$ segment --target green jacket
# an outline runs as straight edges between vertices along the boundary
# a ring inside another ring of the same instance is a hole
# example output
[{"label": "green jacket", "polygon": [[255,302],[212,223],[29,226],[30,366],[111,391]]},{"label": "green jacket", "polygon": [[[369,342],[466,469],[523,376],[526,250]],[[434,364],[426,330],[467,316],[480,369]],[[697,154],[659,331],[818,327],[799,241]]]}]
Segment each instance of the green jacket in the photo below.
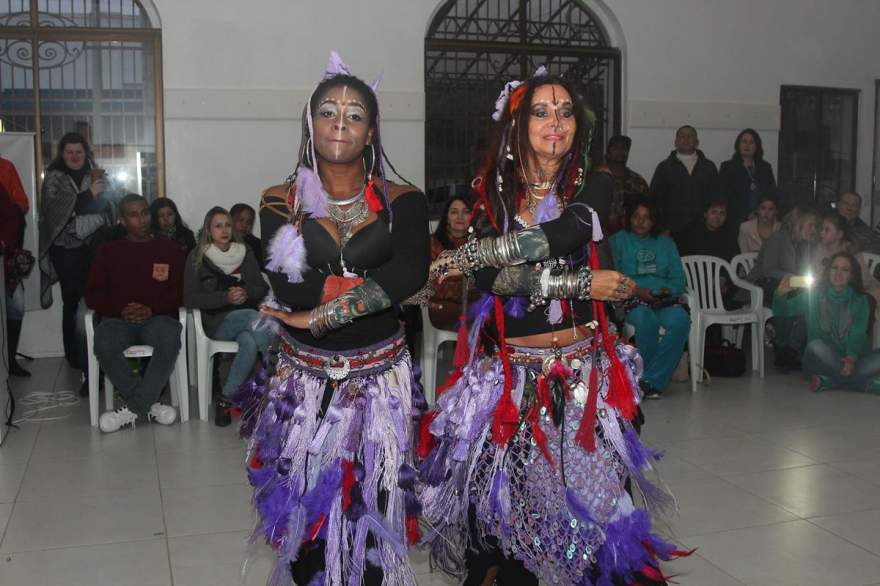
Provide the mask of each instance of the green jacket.
[{"label": "green jacket", "polygon": [[790,296],[774,295],[772,309],[775,316],[785,317],[806,316],[808,340],[821,339],[832,346],[844,355],[856,359],[870,349],[867,329],[869,318],[869,304],[865,295],[857,293],[850,286],[840,293],[827,286],[821,286]]}]

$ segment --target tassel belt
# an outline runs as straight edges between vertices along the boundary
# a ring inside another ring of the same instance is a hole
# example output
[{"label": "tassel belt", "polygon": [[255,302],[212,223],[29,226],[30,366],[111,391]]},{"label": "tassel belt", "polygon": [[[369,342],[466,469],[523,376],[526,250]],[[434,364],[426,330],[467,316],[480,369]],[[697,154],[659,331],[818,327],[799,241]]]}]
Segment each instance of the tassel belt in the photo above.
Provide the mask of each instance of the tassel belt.
[{"label": "tassel belt", "polygon": [[562,347],[542,348],[519,346],[510,346],[509,358],[511,363],[525,366],[533,370],[541,370],[545,375],[549,372],[555,362],[560,361],[565,367],[570,367],[574,370],[579,370],[583,362],[583,358],[593,353],[593,341],[592,337],[579,342]]},{"label": "tassel belt", "polygon": [[386,369],[401,358],[407,350],[404,333],[401,329],[394,336],[374,345],[348,350],[327,350],[309,346],[293,340],[282,338],[279,344],[279,348],[287,364],[283,366],[279,364],[278,372],[292,368],[306,371],[314,375],[328,378],[335,381],[351,378],[367,376]]}]

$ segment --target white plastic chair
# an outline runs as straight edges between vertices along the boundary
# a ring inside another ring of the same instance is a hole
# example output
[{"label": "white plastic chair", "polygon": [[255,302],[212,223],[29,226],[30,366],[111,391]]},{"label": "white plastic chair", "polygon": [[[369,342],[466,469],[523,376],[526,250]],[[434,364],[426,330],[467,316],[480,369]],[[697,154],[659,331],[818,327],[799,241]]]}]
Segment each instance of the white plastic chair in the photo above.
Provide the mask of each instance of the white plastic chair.
[{"label": "white plastic chair", "polygon": [[[875,268],[880,264],[880,254],[864,252],[860,254],[863,258],[869,275],[873,276]],[[880,304],[878,304],[875,314],[874,325],[872,335],[872,348],[876,348],[880,347]]]},{"label": "white plastic chair", "polygon": [[[176,361],[174,370],[169,380],[172,404],[179,408],[180,422],[186,422],[189,418],[189,393],[187,381],[186,342],[186,311],[183,307],[178,309],[178,318],[181,324],[180,352]],[[99,386],[100,366],[94,352],[94,340],[95,328],[94,319],[96,314],[94,310],[88,309],[85,315],[89,393],[90,420],[92,427],[98,427],[99,411]],[[125,358],[143,358],[152,356],[153,347],[146,345],[136,345],[128,348],[124,351]],[[104,378],[105,396],[105,410],[112,410],[114,405],[113,385],[105,374]]]},{"label": "white plastic chair", "polygon": [[[706,329],[713,324],[734,325],[752,324],[752,368],[764,376],[762,289],[739,278],[731,264],[720,258],[702,255],[691,255],[682,258],[689,290],[691,315],[692,322],[689,337],[691,380],[692,391],[696,393],[698,380],[702,380],[702,369]],[[746,307],[736,310],[728,310],[724,308],[720,284],[722,271],[726,271],[733,285],[744,289],[750,293],[750,302]]]},{"label": "white plastic chair", "polygon": [[213,356],[218,353],[237,353],[239,349],[236,341],[223,341],[210,338],[205,334],[200,309],[192,309],[192,316],[194,324],[197,371],[197,383],[199,403],[199,416],[201,420],[208,420],[208,410],[212,397]]},{"label": "white plastic chair", "polygon": [[[742,269],[742,274],[747,276],[752,270],[758,257],[758,253],[751,252],[749,253],[742,253],[733,257],[731,264],[737,276],[741,275],[740,269]],[[766,324],[773,316],[773,312],[771,308],[762,306],[762,322],[766,329]]]},{"label": "white plastic chair", "polygon": [[421,309],[423,334],[421,354],[422,383],[426,400],[432,406],[435,400],[437,364],[439,346],[446,341],[456,342],[458,333],[438,329],[433,326],[430,319],[428,307],[423,305]]}]

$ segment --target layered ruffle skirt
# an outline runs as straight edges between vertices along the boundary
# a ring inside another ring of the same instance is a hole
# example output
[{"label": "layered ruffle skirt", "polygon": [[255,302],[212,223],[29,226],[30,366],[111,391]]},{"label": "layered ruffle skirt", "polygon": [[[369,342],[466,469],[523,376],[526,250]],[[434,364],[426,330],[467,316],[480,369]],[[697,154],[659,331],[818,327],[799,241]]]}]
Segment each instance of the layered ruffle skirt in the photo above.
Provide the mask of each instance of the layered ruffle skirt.
[{"label": "layered ruffle skirt", "polygon": [[263,369],[249,382],[240,387],[232,401],[242,410],[241,434],[248,440],[247,471],[259,520],[255,538],[263,537],[277,552],[277,564],[269,584],[289,584],[291,563],[314,547],[324,546],[323,572],[313,578],[323,585],[359,585],[369,568],[380,569],[384,584],[409,586],[418,583],[407,559],[408,542],[417,542],[420,505],[415,494],[416,471],[412,462],[413,420],[423,405],[420,389],[413,383],[410,357],[402,332],[382,343],[350,351],[329,352],[284,338],[267,354]]},{"label": "layered ruffle skirt", "polygon": [[[636,507],[625,486],[629,478],[650,507],[672,507],[672,497],[650,483],[646,475],[659,455],[643,445],[631,423],[608,403],[610,361],[601,344],[598,350],[589,340],[556,350],[510,346],[512,397],[521,417],[513,437],[503,446],[492,438],[493,415],[503,392],[504,372],[500,358],[483,356],[470,363],[456,383],[439,397],[434,417],[421,433],[429,432],[435,445],[420,466],[419,498],[423,504],[424,542],[430,549],[432,561],[453,576],[463,576],[466,548],[481,550],[486,536],[494,537],[505,556],[521,560],[527,569],[549,584],[600,586],[631,583],[640,578],[663,582],[657,559],[669,559],[680,553],[650,533],[650,514]],[[614,348],[625,370],[633,400],[640,401],[637,381],[643,365],[636,348],[619,344]],[[591,394],[595,393],[595,420],[586,428],[595,441],[595,449],[586,449],[575,439]],[[475,510],[478,537],[468,530],[468,509]],[[595,361],[597,373],[589,376]]]}]

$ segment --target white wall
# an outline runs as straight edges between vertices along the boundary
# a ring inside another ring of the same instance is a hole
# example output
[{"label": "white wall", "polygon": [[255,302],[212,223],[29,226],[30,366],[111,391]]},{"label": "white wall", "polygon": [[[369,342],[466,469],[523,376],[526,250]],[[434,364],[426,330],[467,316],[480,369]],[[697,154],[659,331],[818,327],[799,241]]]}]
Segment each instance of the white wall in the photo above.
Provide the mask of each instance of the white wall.
[{"label": "white wall", "polygon": [[[426,27],[440,0],[263,0],[251,4],[235,0],[154,0],[162,23],[165,91],[167,192],[179,205],[187,223],[198,225],[208,208],[244,200],[255,205],[263,188],[281,181],[291,171],[300,136],[300,113],[309,91],[320,77],[330,49],[337,49],[360,77],[371,79],[381,72],[385,77],[380,91],[386,147],[400,172],[417,183],[424,183],[424,140],[423,49]],[[861,89],[857,186],[864,195],[871,192],[874,80],[880,77],[876,26],[880,19],[880,2],[873,0],[590,0],[584,3],[600,12],[615,43],[624,50],[624,131],[634,138],[630,164],[649,179],[656,164],[671,151],[674,129],[688,122],[698,128],[704,152],[718,163],[730,156],[735,135],[745,126],[754,126],[762,135],[768,160],[777,163],[780,85],[816,85]],[[21,350],[39,355],[61,352],[57,310],[27,317]]]}]

